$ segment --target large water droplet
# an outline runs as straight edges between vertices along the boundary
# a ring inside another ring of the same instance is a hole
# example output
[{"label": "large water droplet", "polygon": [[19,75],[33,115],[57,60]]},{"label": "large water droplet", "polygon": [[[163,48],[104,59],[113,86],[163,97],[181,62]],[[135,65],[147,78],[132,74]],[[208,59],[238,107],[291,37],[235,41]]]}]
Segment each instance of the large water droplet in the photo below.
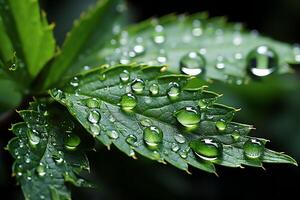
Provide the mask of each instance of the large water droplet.
[{"label": "large water droplet", "polygon": [[261,157],[264,151],[264,144],[258,140],[256,139],[250,139],[244,143],[243,147],[244,151],[244,155],[248,158],[253,159],[257,159]]},{"label": "large water droplet", "polygon": [[132,89],[134,93],[139,94],[141,94],[143,92],[145,85],[144,81],[141,79],[136,79],[132,82],[131,86],[131,90]]},{"label": "large water droplet", "polygon": [[179,123],[186,127],[193,127],[199,123],[200,121],[200,116],[196,109],[192,107],[185,107],[175,113],[175,115]]},{"label": "large water droplet", "polygon": [[113,130],[111,131],[107,131],[106,134],[112,139],[117,139],[119,137],[119,133],[117,131]]},{"label": "large water droplet", "polygon": [[204,138],[206,139],[202,139],[194,140],[190,142],[190,146],[196,155],[205,160],[215,160],[219,157],[220,157],[222,153],[222,148],[223,150],[221,143],[216,140],[212,138]]},{"label": "large water droplet", "polygon": [[219,131],[224,131],[226,128],[226,123],[222,120],[223,121],[219,121],[215,123],[216,126]]},{"label": "large water droplet", "polygon": [[70,150],[74,150],[78,147],[81,142],[81,140],[79,136],[75,134],[67,134],[67,135],[64,140],[64,144],[66,149]]},{"label": "large water droplet", "polygon": [[129,81],[130,77],[130,75],[128,71],[126,70],[124,70],[120,75],[120,80],[125,83]]},{"label": "large water droplet", "polygon": [[247,70],[249,74],[255,77],[264,77],[269,75],[276,71],[278,67],[278,57],[275,51],[269,47],[267,46],[259,46],[250,52],[247,57]]},{"label": "large water droplet", "polygon": [[88,108],[98,108],[100,106],[100,102],[95,98],[91,98],[86,100],[86,104]]},{"label": "large water droplet", "polygon": [[186,141],[185,137],[181,134],[175,134],[174,137],[175,141],[181,144],[185,143]]},{"label": "large water droplet", "polygon": [[88,117],[88,121],[94,124],[98,123],[101,117],[100,113],[98,111],[94,110],[93,110],[89,113]]},{"label": "large water droplet", "polygon": [[175,82],[171,82],[169,85],[169,88],[167,92],[168,97],[172,100],[174,100],[178,98],[180,93],[180,89],[179,84]]},{"label": "large water droplet", "polygon": [[161,143],[163,139],[163,133],[159,128],[154,126],[150,126],[150,127],[145,128],[143,133],[143,137],[144,141],[148,147],[148,148],[153,150],[158,148]]},{"label": "large water droplet", "polygon": [[100,134],[100,126],[97,124],[91,124],[90,126],[90,130],[94,137],[95,136],[96,136]]},{"label": "large water droplet", "polygon": [[45,176],[46,174],[45,168],[43,164],[39,164],[39,166],[37,166],[36,170],[38,175],[41,177]]},{"label": "large water droplet", "polygon": [[133,94],[129,93],[127,94],[126,94],[121,97],[120,104],[123,110],[132,110],[137,104],[137,100],[135,96]]},{"label": "large water droplet", "polygon": [[200,54],[196,52],[191,52],[181,58],[180,63],[180,69],[182,73],[193,76],[196,76],[204,72],[206,63],[205,62],[205,58]]},{"label": "large water droplet", "polygon": [[152,96],[153,95],[157,95],[159,92],[159,85],[155,83],[153,83],[153,85],[152,83],[149,89],[149,90]]},{"label": "large water droplet", "polygon": [[131,134],[126,137],[126,141],[129,145],[133,146],[137,146],[137,137],[134,135]]}]

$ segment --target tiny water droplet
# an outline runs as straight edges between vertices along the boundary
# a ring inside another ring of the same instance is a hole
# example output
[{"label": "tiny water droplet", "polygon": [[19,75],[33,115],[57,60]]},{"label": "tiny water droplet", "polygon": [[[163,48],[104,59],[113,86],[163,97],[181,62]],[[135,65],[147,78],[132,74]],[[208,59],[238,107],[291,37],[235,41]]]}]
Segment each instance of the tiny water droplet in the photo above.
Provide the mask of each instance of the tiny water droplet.
[{"label": "tiny water droplet", "polygon": [[70,150],[74,150],[80,145],[81,141],[80,137],[78,135],[74,134],[67,134],[65,138],[64,139],[64,144],[66,149]]},{"label": "tiny water droplet", "polygon": [[136,54],[139,55],[143,54],[145,51],[145,47],[143,45],[139,44],[135,46],[134,47],[133,49]]},{"label": "tiny water droplet", "polygon": [[64,161],[63,156],[61,151],[57,151],[59,152],[53,154],[52,157],[54,161],[58,164],[60,164]]},{"label": "tiny water droplet", "polygon": [[219,131],[224,131],[226,128],[226,123],[223,121],[219,121],[215,123],[216,126]]},{"label": "tiny water droplet", "polygon": [[174,137],[175,141],[181,144],[185,143],[186,141],[185,137],[181,134],[175,134]]},{"label": "tiny water droplet", "polygon": [[120,80],[124,83],[128,82],[130,78],[130,75],[128,71],[126,70],[124,70],[120,75]]},{"label": "tiny water droplet", "polygon": [[152,122],[148,119],[142,119],[141,121],[141,125],[146,127],[151,126]]},{"label": "tiny water droplet", "polygon": [[159,92],[159,85],[155,83],[153,83],[153,85],[152,83],[149,89],[149,90],[152,96],[153,95],[157,95]]},{"label": "tiny water droplet", "polygon": [[188,148],[180,150],[179,153],[180,157],[184,159],[186,159],[188,156],[190,150],[189,146]]},{"label": "tiny water droplet", "polygon": [[240,134],[236,131],[234,131],[231,135],[232,139],[235,141],[239,141],[240,138]]},{"label": "tiny water droplet", "polygon": [[96,136],[100,134],[100,126],[97,124],[91,124],[90,127],[90,131],[92,132],[93,136]]},{"label": "tiny water droplet", "polygon": [[258,140],[256,139],[249,139],[249,140],[245,142],[243,146],[244,154],[247,158],[252,159],[257,159],[261,157],[264,151],[264,144]]},{"label": "tiny water droplet", "polygon": [[116,139],[119,138],[119,133],[117,131],[113,130],[111,131],[107,131],[106,133],[108,136],[109,137],[112,139]]},{"label": "tiny water droplet", "polygon": [[223,148],[222,147],[221,143],[216,140],[212,138],[203,138],[205,139],[200,139],[191,141],[189,145],[192,149],[196,155],[205,160],[215,160],[219,157],[221,156]]},{"label": "tiny water droplet", "polygon": [[30,158],[26,158],[25,160],[25,164],[26,162],[27,164],[31,162],[31,159]]},{"label": "tiny water droplet", "polygon": [[178,144],[176,143],[172,143],[171,148],[171,149],[173,152],[177,152],[180,148]]},{"label": "tiny water droplet", "polygon": [[201,21],[199,20],[194,20],[193,23],[192,35],[196,37],[198,37],[202,35],[203,34],[203,30],[201,25]]},{"label": "tiny water droplet", "polygon": [[99,75],[99,80],[104,81],[106,78],[106,74],[102,73]]},{"label": "tiny water droplet", "polygon": [[34,147],[39,144],[40,140],[40,137],[33,133],[34,132],[28,131],[28,136],[30,145]]},{"label": "tiny water droplet", "polygon": [[132,82],[131,87],[132,91],[137,94],[141,94],[143,92],[145,85],[144,81],[142,79],[138,79],[138,78],[136,79]]},{"label": "tiny water droplet", "polygon": [[46,174],[45,168],[43,164],[39,164],[39,166],[37,166],[36,170],[38,175],[41,177],[45,176]]},{"label": "tiny water droplet", "polygon": [[269,75],[276,71],[278,67],[278,58],[277,54],[274,50],[267,46],[262,45],[256,48],[251,51],[250,52],[247,57],[247,71],[251,76],[258,77],[264,77]]},{"label": "tiny water droplet", "polygon": [[98,111],[94,110],[90,111],[90,112],[88,116],[88,121],[94,124],[99,122],[99,121],[101,117],[100,113]]},{"label": "tiny water droplet", "polygon": [[59,89],[54,89],[53,88],[52,93],[55,99],[56,98],[60,100],[64,99],[65,97],[65,95],[63,91]]},{"label": "tiny water droplet", "polygon": [[204,72],[206,63],[205,60],[205,59],[201,54],[192,51],[182,57],[180,61],[180,69],[182,73],[193,76],[196,76]]},{"label": "tiny water droplet", "polygon": [[126,137],[126,141],[129,145],[133,146],[137,146],[137,137],[134,135],[131,134]]},{"label": "tiny water droplet", "polygon": [[172,100],[174,100],[178,98],[180,93],[180,89],[179,84],[175,82],[171,82],[169,85],[169,88],[167,92],[168,97]]},{"label": "tiny water droplet", "polygon": [[100,106],[100,102],[95,98],[90,98],[86,100],[86,104],[88,108],[98,108]]},{"label": "tiny water droplet", "polygon": [[207,102],[205,100],[201,99],[198,101],[198,105],[200,109],[206,109],[207,107]]},{"label": "tiny water droplet", "polygon": [[77,77],[75,77],[70,81],[70,85],[74,87],[78,87],[79,85],[79,78]]},{"label": "tiny water droplet", "polygon": [[11,71],[16,71],[17,69],[17,65],[15,64],[13,64],[9,66],[11,67],[7,68]]},{"label": "tiny water droplet", "polygon": [[225,60],[223,56],[219,56],[217,57],[216,66],[215,64],[216,69],[219,69],[220,70],[225,68],[225,64],[224,60]]},{"label": "tiny water droplet", "polygon": [[164,43],[166,39],[165,37],[165,33],[162,31],[164,30],[163,26],[159,25],[158,25],[156,26],[155,27],[155,31],[152,35],[152,40],[153,38],[154,43],[159,44],[160,44]]},{"label": "tiny water droplet", "polygon": [[148,147],[148,148],[152,150],[157,149],[162,142],[163,138],[163,133],[159,128],[154,126],[150,126],[150,127],[145,128],[143,132],[143,137],[144,141]]},{"label": "tiny water droplet", "polygon": [[159,152],[157,151],[153,151],[151,155],[153,159],[158,160],[162,159],[161,158],[161,156]]},{"label": "tiny water droplet", "polygon": [[175,115],[179,123],[186,127],[193,127],[197,125],[200,121],[200,116],[196,109],[193,107],[185,107],[176,112]]},{"label": "tiny water droplet", "polygon": [[232,41],[235,46],[240,46],[241,45],[243,41],[241,36],[239,32],[238,34],[235,35],[233,39],[233,41]]},{"label": "tiny water droplet", "polygon": [[121,97],[120,104],[123,110],[131,110],[136,107],[137,103],[137,99],[136,98],[133,94],[129,93],[126,94]]}]

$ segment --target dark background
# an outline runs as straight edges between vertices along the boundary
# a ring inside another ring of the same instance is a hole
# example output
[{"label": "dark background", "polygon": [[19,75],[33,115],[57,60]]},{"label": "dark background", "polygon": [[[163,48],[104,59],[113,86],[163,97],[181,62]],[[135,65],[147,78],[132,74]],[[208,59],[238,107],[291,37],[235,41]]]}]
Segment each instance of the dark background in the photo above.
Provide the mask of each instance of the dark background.
[{"label": "dark background", "polygon": [[[110,152],[104,148],[96,152],[90,152],[91,174],[87,176],[100,186],[98,190],[74,188],[73,199],[107,199],[111,200],[128,199],[223,199],[227,198],[242,199],[287,199],[289,195],[294,195],[294,199],[299,199],[299,192],[300,168],[288,165],[276,165],[264,164],[266,170],[256,168],[234,169],[217,166],[219,177],[191,168],[192,176],[169,165],[164,165],[138,157],[138,161],[129,158],[114,148]],[[299,162],[300,158],[300,95],[300,85],[299,66],[295,66],[296,73],[292,75],[286,75],[269,80],[240,87],[224,85],[216,82],[212,87],[226,94],[223,101],[233,106],[244,108],[237,116],[237,121],[254,124],[258,128],[250,134],[257,136],[269,138],[273,141],[267,146],[279,150],[284,150]],[[244,22],[249,29],[255,29],[264,34],[279,40],[292,43],[300,42],[300,0],[258,0],[236,1],[204,0],[151,0],[146,1],[138,0],[129,0],[132,17],[135,16],[132,20],[136,22],[153,16],[160,16],[170,13],[193,13],[201,11],[208,11],[211,16],[227,16],[230,22]],[[41,5],[48,14],[48,19],[56,23],[56,37],[61,43],[66,33],[72,25],[72,21],[79,16],[79,13],[96,0],[42,0]],[[3,162],[11,164],[12,160],[7,152],[1,152],[0,190],[2,195],[7,194],[6,199],[22,199],[19,187],[15,186],[15,180],[9,176],[11,165],[3,164]]]}]

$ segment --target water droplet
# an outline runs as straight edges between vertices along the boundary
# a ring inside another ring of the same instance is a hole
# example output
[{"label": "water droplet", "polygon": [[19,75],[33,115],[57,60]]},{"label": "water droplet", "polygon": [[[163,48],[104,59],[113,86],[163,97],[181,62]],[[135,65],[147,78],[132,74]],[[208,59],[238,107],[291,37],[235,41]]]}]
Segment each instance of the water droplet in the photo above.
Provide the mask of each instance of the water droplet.
[{"label": "water droplet", "polygon": [[36,170],[38,175],[41,177],[45,176],[46,174],[45,168],[43,164],[40,163],[39,166],[37,166]]},{"label": "water droplet", "polygon": [[131,87],[132,91],[137,94],[141,94],[143,92],[145,85],[144,81],[142,79],[138,79],[138,78],[136,79],[132,82]]},{"label": "water droplet", "polygon": [[90,130],[93,135],[96,136],[100,134],[100,126],[97,124],[91,124],[90,126]]},{"label": "water droplet", "polygon": [[60,100],[64,99],[65,97],[65,95],[63,91],[59,89],[54,89],[53,88],[52,93],[55,99],[56,98]]},{"label": "water droplet", "polygon": [[53,154],[52,157],[54,161],[58,164],[61,164],[64,160],[63,161],[63,156],[61,151],[57,151],[59,152]]},{"label": "water droplet", "polygon": [[223,56],[218,56],[217,59],[216,66],[215,64],[216,69],[224,69],[225,68],[225,64],[224,60],[225,60]]},{"label": "water droplet", "polygon": [[111,115],[109,118],[109,121],[113,123],[114,122],[117,120],[114,118],[115,117]]},{"label": "water droplet", "polygon": [[126,70],[124,70],[120,75],[120,80],[125,83],[129,81],[130,77],[130,75],[128,71]]},{"label": "water droplet", "polygon": [[27,164],[31,162],[31,159],[30,158],[26,158],[25,160],[25,164],[26,162]]},{"label": "water droplet", "polygon": [[223,121],[219,121],[215,123],[216,126],[219,131],[224,131],[226,128],[226,123]]},{"label": "water droplet", "polygon": [[113,130],[111,131],[107,131],[106,134],[112,139],[117,139],[119,137],[119,133],[117,131]]},{"label": "water droplet", "polygon": [[158,25],[156,26],[155,27],[155,32],[153,33],[152,38],[154,42],[154,43],[159,44],[160,44],[164,43],[166,39],[163,30],[164,29],[163,26],[159,25]]},{"label": "water droplet", "polygon": [[243,54],[238,52],[239,53],[235,53],[234,56],[234,58],[237,60],[241,60],[243,58]]},{"label": "water droplet", "polygon": [[134,47],[133,49],[136,54],[139,55],[143,54],[145,51],[145,47],[143,45],[139,44],[135,46]]},{"label": "water droplet", "polygon": [[185,143],[186,141],[185,137],[181,134],[175,134],[174,137],[175,141],[176,141],[181,144]]},{"label": "water droplet", "polygon": [[148,119],[142,119],[141,121],[141,125],[146,127],[151,126],[152,122]]},{"label": "water droplet", "polygon": [[79,85],[79,81],[78,77],[74,77],[70,82],[70,85],[74,87],[78,87]]},{"label": "water droplet", "polygon": [[202,139],[194,140],[190,142],[190,146],[196,155],[205,160],[215,160],[222,155],[222,145],[216,140],[212,138],[204,138],[206,139]]},{"label": "water droplet", "polygon": [[137,146],[137,137],[134,135],[131,134],[126,137],[126,141],[129,145],[133,146]]},{"label": "water droplet", "polygon": [[240,134],[236,131],[234,131],[231,135],[232,139],[235,141],[239,141],[240,138]]},{"label": "water droplet", "polygon": [[175,115],[179,123],[186,127],[194,127],[196,125],[200,122],[200,116],[196,109],[193,107],[185,107],[176,112]]},{"label": "water droplet", "polygon": [[39,138],[37,135],[30,131],[28,131],[28,136],[30,145],[34,147],[39,144],[40,140],[40,136]]},{"label": "water droplet", "polygon": [[152,159],[156,160],[160,160],[161,158],[161,156],[158,151],[153,151],[151,155]]},{"label": "water droplet", "polygon": [[149,89],[149,90],[152,96],[153,95],[157,95],[159,92],[159,85],[155,83],[153,83],[153,85],[152,83]]},{"label": "water droplet", "polygon": [[206,109],[207,108],[207,104],[205,100],[201,99],[198,101],[198,105],[200,109]]},{"label": "water droplet", "polygon": [[241,36],[240,33],[237,33],[234,37],[232,42],[234,42],[232,43],[236,46],[240,46],[242,44],[242,40],[243,41]]},{"label": "water droplet", "polygon": [[74,150],[80,145],[81,141],[80,137],[78,135],[74,134],[67,134],[65,138],[64,139],[64,144],[66,149],[70,150]]},{"label": "water droplet", "polygon": [[89,113],[88,117],[88,121],[94,124],[99,122],[99,121],[101,117],[100,113],[98,111],[94,110],[93,110]]},{"label": "water droplet", "polygon": [[293,50],[294,55],[294,59],[298,64],[300,61],[300,45],[299,44],[295,44],[297,45],[294,45]]},{"label": "water droplet", "polygon": [[188,154],[190,150],[189,146],[188,148],[184,149],[179,151],[179,154],[181,158],[186,159],[188,156]]},{"label": "water droplet", "polygon": [[180,148],[178,144],[176,143],[172,143],[171,148],[171,149],[173,152],[177,152]]},{"label": "water droplet", "polygon": [[172,100],[174,100],[178,98],[180,93],[180,89],[179,84],[175,82],[171,82],[169,85],[169,88],[167,92],[168,97]]},{"label": "water droplet", "polygon": [[154,149],[158,149],[159,145],[162,143],[163,137],[163,133],[159,128],[154,126],[150,126],[150,127],[145,128],[143,132],[143,138],[145,143],[147,144],[148,148],[154,150]]},{"label": "water droplet", "polygon": [[274,50],[267,46],[260,46],[249,52],[247,59],[247,72],[251,75],[255,77],[264,77],[269,75],[276,71],[278,67],[278,57],[275,51]]},{"label": "water droplet", "polygon": [[136,107],[137,103],[137,99],[136,98],[133,94],[130,93],[123,95],[121,98],[120,104],[123,110],[131,110]]},{"label": "water droplet", "polygon": [[182,73],[193,76],[196,76],[204,72],[206,63],[205,62],[205,58],[200,54],[196,52],[190,52],[182,57],[180,61],[180,69]]},{"label": "water droplet", "polygon": [[7,68],[11,71],[13,71],[17,70],[17,65],[16,64],[12,64],[12,66],[11,64],[9,68]]},{"label": "water droplet", "polygon": [[100,102],[95,98],[91,98],[86,100],[86,104],[88,108],[98,108],[100,106]]},{"label": "water droplet", "polygon": [[256,139],[249,139],[249,140],[245,142],[243,146],[244,154],[247,158],[253,159],[257,159],[261,157],[264,151],[264,147],[263,143]]},{"label": "water droplet", "polygon": [[194,20],[193,23],[192,35],[196,37],[198,37],[202,35],[203,34],[203,30],[201,25],[201,21],[199,20]]}]

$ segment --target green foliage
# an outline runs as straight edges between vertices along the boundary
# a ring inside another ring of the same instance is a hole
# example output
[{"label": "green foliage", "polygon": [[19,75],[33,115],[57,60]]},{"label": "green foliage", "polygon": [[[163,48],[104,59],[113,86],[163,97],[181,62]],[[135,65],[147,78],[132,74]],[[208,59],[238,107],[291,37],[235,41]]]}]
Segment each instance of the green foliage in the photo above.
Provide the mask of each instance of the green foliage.
[{"label": "green foliage", "polygon": [[[232,167],[252,166],[261,168],[263,162],[297,164],[294,159],[284,154],[265,148],[267,140],[248,136],[252,126],[234,122],[233,117],[238,110],[218,103],[220,95],[208,90],[205,85],[210,79],[239,84],[247,83],[251,79],[290,72],[289,64],[299,60],[300,47],[293,48],[288,44],[282,43],[243,29],[241,25],[229,23],[223,18],[208,19],[206,14],[198,14],[190,16],[179,16],[171,15],[158,19],[151,19],[124,29],[127,19],[126,6],[122,0],[101,0],[75,22],[62,47],[54,57],[56,47],[52,25],[48,25],[45,14],[40,11],[37,0],[0,0],[0,114],[20,104],[22,97],[26,95],[25,104],[34,95],[35,102],[18,112],[24,121],[13,125],[11,130],[16,136],[9,143],[7,148],[16,160],[13,166],[13,173],[21,186],[26,199],[71,199],[71,194],[65,182],[71,183],[76,186],[92,186],[80,177],[80,173],[89,170],[89,164],[85,152],[94,148],[94,138],[108,147],[112,144],[129,156],[135,158],[137,153],[162,163],[169,163],[180,169],[187,171],[189,165],[211,173],[216,173],[214,164]],[[53,101],[61,102],[62,106]],[[49,95],[46,89],[51,89]]]},{"label": "green foliage", "polygon": [[[188,170],[188,164],[209,172],[216,172],[213,163],[231,167],[241,167],[241,165],[262,166],[261,162],[289,163],[296,164],[294,160],[288,156],[265,149],[261,150],[260,155],[254,159],[247,157],[247,149],[244,144],[251,138],[247,136],[251,126],[236,123],[231,121],[237,109],[215,103],[219,95],[205,90],[203,85],[194,84],[194,80],[182,75],[169,75],[161,76],[161,67],[118,66],[110,69],[96,69],[90,72],[84,73],[73,78],[63,88],[52,90],[52,96],[61,103],[67,107],[70,112],[85,128],[91,134],[97,139],[108,146],[112,143],[123,152],[130,156],[135,156],[135,152],[160,162],[166,161],[183,170]],[[221,144],[221,151],[214,160],[197,156],[197,152],[191,150],[193,142],[202,139],[212,139]],[[158,129],[161,135],[151,136],[154,129]],[[257,139],[264,146],[266,140]],[[146,137],[150,133],[150,142]]]},{"label": "green foliage", "polygon": [[69,182],[76,186],[81,186],[90,187],[91,185],[77,175],[83,170],[89,170],[89,164],[84,152],[86,148],[83,141],[73,149],[66,145],[67,139],[74,136],[79,137],[76,133],[80,132],[80,128],[70,119],[63,119],[69,115],[52,105],[47,106],[43,103],[33,102],[27,110],[18,111],[20,115],[25,121],[12,125],[12,131],[17,136],[10,141],[7,148],[16,160],[13,166],[13,172],[22,188],[24,195],[26,199],[70,199],[70,192],[64,182]]}]

